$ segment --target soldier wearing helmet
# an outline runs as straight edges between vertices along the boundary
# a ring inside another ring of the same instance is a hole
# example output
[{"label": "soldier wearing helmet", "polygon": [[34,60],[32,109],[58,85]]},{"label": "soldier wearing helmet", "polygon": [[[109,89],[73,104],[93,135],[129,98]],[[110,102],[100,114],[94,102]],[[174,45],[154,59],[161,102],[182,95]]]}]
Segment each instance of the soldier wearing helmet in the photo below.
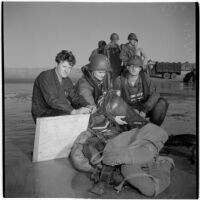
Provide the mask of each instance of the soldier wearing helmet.
[{"label": "soldier wearing helmet", "polygon": [[98,43],[98,48],[93,50],[89,58],[89,61],[91,61],[94,56],[98,54],[104,54],[104,50],[106,45],[106,42],[102,40],[101,39]]},{"label": "soldier wearing helmet", "polygon": [[109,72],[111,71],[109,59],[104,55],[100,54],[96,54],[92,59],[90,63],[83,67],[82,68],[83,75],[79,80],[76,85],[77,90],[79,94],[83,96],[86,101],[91,105],[96,105],[98,104],[98,100],[102,97],[103,93],[107,91],[108,90],[110,86],[109,79]]},{"label": "soldier wearing helmet", "polygon": [[123,63],[123,65],[127,65],[126,64],[128,60],[131,56],[137,55],[141,57],[143,61],[143,65],[144,69],[145,69],[147,62],[147,56],[143,49],[138,47],[138,39],[136,34],[134,33],[130,33],[128,36],[128,40],[129,42],[123,45],[122,44],[121,54],[120,52],[120,57]]},{"label": "soldier wearing helmet", "polygon": [[119,39],[119,37],[117,33],[112,33],[110,37],[110,42],[109,44],[105,46],[105,52],[104,54],[109,58],[111,66],[112,72],[112,77],[113,81],[117,76],[119,76],[121,72],[121,60],[119,56],[121,51],[120,47],[118,43]]},{"label": "soldier wearing helmet", "polygon": [[130,105],[132,109],[134,109],[139,112],[141,116],[150,118],[150,121],[158,125],[161,125],[166,115],[167,110],[168,108],[168,104],[166,100],[164,98],[160,97],[160,95],[157,91],[155,84],[150,80],[148,76],[143,70],[143,62],[140,56],[135,55],[135,56],[130,57],[127,61],[127,67],[126,65],[127,70],[124,70],[122,74],[120,76],[116,78],[113,84],[113,88],[121,91],[121,95],[124,100]]}]

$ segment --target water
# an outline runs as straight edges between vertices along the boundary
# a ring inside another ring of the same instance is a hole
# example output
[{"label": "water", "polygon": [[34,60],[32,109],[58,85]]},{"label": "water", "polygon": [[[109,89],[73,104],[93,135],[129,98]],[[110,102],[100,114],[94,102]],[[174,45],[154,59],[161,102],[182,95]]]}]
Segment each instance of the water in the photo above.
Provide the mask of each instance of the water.
[{"label": "water", "polygon": [[34,129],[35,129],[33,121],[31,115],[31,101],[33,84],[29,83],[25,84],[16,83],[18,84],[5,84],[5,130],[6,132],[5,137],[6,141],[12,140],[13,138],[21,140],[23,136],[23,140],[28,140],[30,135],[30,137],[34,137]]},{"label": "water", "polygon": [[[34,140],[35,126],[31,114],[31,102],[33,83],[5,83],[5,122],[5,134],[4,132],[5,144],[5,185],[6,197],[51,197],[86,198],[96,198],[87,192],[92,183],[89,180],[87,175],[80,173],[73,169],[68,159],[61,159],[37,163],[31,163]],[[155,82],[157,83],[158,89],[166,94],[174,93],[176,92],[179,96],[171,96],[165,95],[170,104],[167,116],[163,126],[169,133],[179,134],[191,132],[192,134],[196,134],[195,124],[196,120],[195,112],[196,108],[195,97],[195,88],[193,84],[186,85],[181,82],[171,81],[173,82],[157,80]],[[121,193],[119,197],[111,190],[110,197],[108,194],[107,198],[130,198],[131,192]],[[187,168],[191,170],[190,165],[186,163],[187,167],[186,167],[181,164],[180,168]],[[194,177],[189,176],[188,178],[192,183]],[[169,194],[163,197],[170,197],[170,194]],[[135,198],[142,198],[136,195]],[[175,117],[177,113],[179,116]]]}]

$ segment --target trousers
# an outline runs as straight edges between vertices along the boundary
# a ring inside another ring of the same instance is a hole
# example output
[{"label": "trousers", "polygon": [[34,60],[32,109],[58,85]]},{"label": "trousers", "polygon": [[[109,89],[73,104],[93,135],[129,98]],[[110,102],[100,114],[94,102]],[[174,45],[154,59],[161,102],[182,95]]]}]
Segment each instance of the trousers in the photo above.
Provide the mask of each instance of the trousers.
[{"label": "trousers", "polygon": [[168,108],[169,104],[164,98],[160,97],[158,101],[154,107],[153,108],[153,109],[148,112],[146,116],[150,118],[150,122],[151,122],[159,126],[162,124],[165,118]]}]

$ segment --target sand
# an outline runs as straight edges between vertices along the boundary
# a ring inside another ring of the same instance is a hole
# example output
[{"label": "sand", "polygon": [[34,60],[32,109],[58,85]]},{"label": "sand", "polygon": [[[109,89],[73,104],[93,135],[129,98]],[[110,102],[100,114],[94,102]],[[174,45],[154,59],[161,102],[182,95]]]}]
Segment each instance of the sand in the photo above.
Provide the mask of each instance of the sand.
[{"label": "sand", "polygon": [[[131,198],[147,198],[130,187],[124,189],[118,194],[111,188],[107,188],[104,195],[100,197],[90,193],[89,190],[93,184],[89,178],[89,174],[76,171],[72,166],[68,158],[54,160],[35,163],[31,162],[32,156],[35,128],[33,121],[30,114],[31,101],[32,83],[26,84],[16,84],[5,84],[5,113],[4,154],[4,192],[5,197],[41,197],[86,198],[100,198],[104,199],[111,198],[119,199]],[[166,98],[170,104],[167,115],[162,127],[167,130],[169,134],[196,134],[196,112],[195,91],[193,87],[185,87],[179,82],[175,82],[165,81],[158,79],[159,87],[164,93]],[[171,172],[171,185],[161,194],[156,197],[159,198],[196,198],[196,165],[191,165],[187,157],[176,155],[168,155],[174,159],[177,168]],[[174,88],[174,90],[170,89],[169,85]]]}]

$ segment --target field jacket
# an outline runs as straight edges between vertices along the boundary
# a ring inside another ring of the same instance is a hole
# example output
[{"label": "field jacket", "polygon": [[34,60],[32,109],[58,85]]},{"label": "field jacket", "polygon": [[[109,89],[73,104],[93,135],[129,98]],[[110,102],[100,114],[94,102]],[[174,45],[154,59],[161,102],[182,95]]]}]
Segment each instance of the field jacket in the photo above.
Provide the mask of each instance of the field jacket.
[{"label": "field jacket", "polygon": [[[139,75],[139,79],[141,80],[141,85],[137,85],[140,87],[142,87],[138,90],[139,92],[135,94],[131,93],[129,89],[130,86],[128,86],[127,74],[123,74],[120,76],[116,78],[113,85],[114,89],[121,90],[121,95],[124,100],[131,106],[141,111],[141,110],[146,113],[150,111],[155,105],[160,97],[160,95],[157,91],[156,87],[153,82],[149,79],[148,75],[141,71]],[[138,96],[138,100],[140,97],[141,99],[141,101],[137,101],[137,99],[134,103],[131,98],[133,96]],[[143,94],[142,95],[141,97],[137,95],[139,94]]]},{"label": "field jacket", "polygon": [[135,55],[137,55],[141,57],[143,61],[143,65],[146,64],[147,60],[147,56],[143,49],[141,48],[136,47],[131,45],[128,43],[121,45],[122,46],[121,49],[120,58],[125,66],[129,58]]},{"label": "field jacket", "polygon": [[114,45],[110,43],[111,44],[106,45],[105,48],[105,52],[104,54],[109,58],[113,74],[114,73],[115,73],[119,74],[121,71],[121,60],[119,56],[120,54],[120,50],[121,52],[120,46],[116,44]]},{"label": "field jacket", "polygon": [[91,105],[96,105],[98,101],[98,99],[104,94],[102,93],[108,89],[108,86],[106,82],[108,80],[105,80],[101,83],[97,80],[92,77],[91,73],[87,68],[87,66],[83,66],[85,67],[82,67],[83,76],[80,78],[76,85],[76,88],[79,94],[84,97],[85,100]]},{"label": "field jacket", "polygon": [[51,69],[41,73],[36,79],[34,83],[32,99],[32,115],[34,119],[38,117],[42,116],[50,110],[53,109],[64,111],[69,114],[70,114],[73,109],[78,109],[78,108],[87,106],[88,104],[84,99],[83,97],[78,94],[74,87],[72,82],[68,77],[62,79],[62,84],[59,83],[58,77],[55,71],[55,69]]}]

